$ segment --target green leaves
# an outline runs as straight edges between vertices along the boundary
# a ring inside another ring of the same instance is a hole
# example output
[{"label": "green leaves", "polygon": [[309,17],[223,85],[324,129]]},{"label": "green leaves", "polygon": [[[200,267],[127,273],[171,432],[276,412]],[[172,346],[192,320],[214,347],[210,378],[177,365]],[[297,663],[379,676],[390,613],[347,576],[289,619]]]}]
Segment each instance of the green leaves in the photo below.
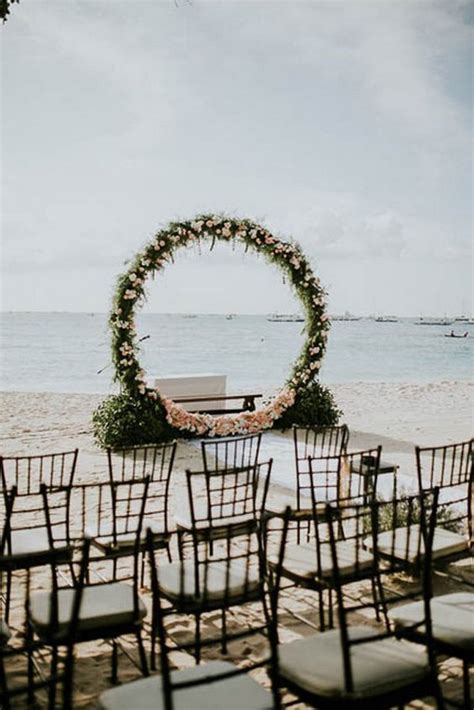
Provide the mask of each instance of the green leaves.
[{"label": "green leaves", "polygon": [[171,440],[178,434],[182,437],[182,432],[178,432],[166,422],[166,412],[159,401],[153,401],[146,398],[136,398],[124,393],[117,395],[113,395],[104,400],[94,412],[92,417],[94,437],[99,446],[115,448],[137,445],[159,443]]}]

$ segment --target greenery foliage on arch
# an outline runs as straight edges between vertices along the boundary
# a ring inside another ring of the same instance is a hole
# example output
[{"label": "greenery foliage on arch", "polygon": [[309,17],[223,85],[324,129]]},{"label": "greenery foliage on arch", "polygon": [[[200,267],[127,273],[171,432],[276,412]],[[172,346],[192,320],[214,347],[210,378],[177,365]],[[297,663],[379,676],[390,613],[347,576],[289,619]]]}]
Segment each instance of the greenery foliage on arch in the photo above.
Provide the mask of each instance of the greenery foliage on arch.
[{"label": "greenery foliage on arch", "polygon": [[[118,279],[109,321],[112,334],[112,355],[116,379],[121,385],[121,394],[111,397],[100,405],[93,418],[96,438],[103,445],[115,446],[147,442],[164,439],[174,435],[187,436],[224,436],[258,431],[277,425],[280,420],[286,427],[292,423],[334,423],[339,415],[331,394],[316,381],[326,344],[329,322],[325,309],[325,292],[306,258],[297,244],[276,238],[265,228],[249,220],[211,214],[205,214],[188,221],[175,222],[159,232],[135,257],[126,271]],[[141,368],[138,357],[139,349],[134,319],[136,308],[142,305],[146,296],[145,286],[146,278],[159,272],[172,262],[175,252],[181,248],[208,242],[213,246],[216,241],[242,243],[245,248],[262,254],[267,261],[278,266],[293,289],[305,312],[305,342],[284,386],[278,394],[257,411],[217,416],[188,412],[181,406],[162,396],[158,390],[147,385],[145,371]],[[318,414],[318,422],[299,421],[298,404],[305,401],[305,419],[314,400]]]}]

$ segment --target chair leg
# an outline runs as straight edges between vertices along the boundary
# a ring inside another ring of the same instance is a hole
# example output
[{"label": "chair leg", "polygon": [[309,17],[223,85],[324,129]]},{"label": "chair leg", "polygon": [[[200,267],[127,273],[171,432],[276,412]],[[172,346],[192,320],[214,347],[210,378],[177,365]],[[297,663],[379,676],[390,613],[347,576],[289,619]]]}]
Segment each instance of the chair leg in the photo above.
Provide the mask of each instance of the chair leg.
[{"label": "chair leg", "polygon": [[330,588],[328,591],[329,596],[328,609],[328,623],[329,629],[333,629],[334,627],[334,621],[333,606],[334,608],[333,599],[333,590]]},{"label": "chair leg", "polygon": [[34,682],[34,674],[35,670],[34,667],[32,646],[33,642],[33,630],[30,624],[27,619],[25,632],[26,636],[26,641],[28,650],[27,663],[28,692],[27,694],[29,706],[33,705],[35,701],[35,695],[33,686]]},{"label": "chair leg", "polygon": [[63,710],[72,710],[73,706],[73,682],[74,660],[74,648],[72,644],[67,648],[65,662],[65,675],[63,699]]},{"label": "chair leg", "polygon": [[171,548],[169,543],[166,543],[166,547],[168,559],[169,563],[172,563],[172,559]]},{"label": "chair leg", "polygon": [[201,634],[200,615],[196,613],[195,618],[195,653],[196,663],[200,665],[201,657]]},{"label": "chair leg", "polygon": [[142,672],[144,676],[149,676],[148,664],[147,663],[145,650],[141,633],[141,629],[138,629],[136,634],[137,638],[140,661],[142,668]]},{"label": "chair leg", "polygon": [[157,667],[156,662],[156,628],[157,628],[155,616],[155,612],[154,608],[152,613],[151,628],[151,641],[150,660],[150,664],[151,670],[155,671]]},{"label": "chair leg", "polygon": [[112,641],[112,656],[111,660],[112,664],[112,670],[111,681],[114,686],[118,683],[118,645],[115,639]]},{"label": "chair leg", "polygon": [[374,602],[374,606],[376,619],[377,622],[380,622],[380,613],[379,604],[378,591],[376,581],[374,577],[371,578],[372,594]]},{"label": "chair leg", "polygon": [[227,632],[226,625],[226,609],[222,608],[221,614],[222,618],[222,626],[221,647],[222,653],[226,654],[227,652],[227,637],[226,630]]},{"label": "chair leg", "polygon": [[324,603],[323,590],[319,589],[318,591],[319,611],[319,620],[320,624],[319,624],[321,632],[325,631],[325,624]]},{"label": "chair leg", "polygon": [[6,674],[4,664],[0,654],[0,699],[3,692],[5,693],[5,697],[2,701],[3,705],[3,710],[10,710],[11,706],[10,701],[7,695],[8,688]]},{"label": "chair leg", "polygon": [[58,650],[57,646],[52,646],[51,671],[51,676],[53,680],[50,686],[49,693],[49,700],[48,707],[52,709],[56,708],[56,692],[57,684],[56,680],[58,672]]},{"label": "chair leg", "polygon": [[437,710],[444,710],[445,705],[440,684],[439,682],[437,669],[434,674],[433,681],[433,695],[436,702],[436,706]]},{"label": "chair leg", "polygon": [[470,710],[471,706],[470,689],[469,666],[468,660],[463,660],[463,685],[464,707],[468,710]]},{"label": "chair leg", "polygon": [[6,575],[5,610],[4,615],[5,621],[8,625],[9,619],[11,596],[12,576],[12,572],[8,571]]}]

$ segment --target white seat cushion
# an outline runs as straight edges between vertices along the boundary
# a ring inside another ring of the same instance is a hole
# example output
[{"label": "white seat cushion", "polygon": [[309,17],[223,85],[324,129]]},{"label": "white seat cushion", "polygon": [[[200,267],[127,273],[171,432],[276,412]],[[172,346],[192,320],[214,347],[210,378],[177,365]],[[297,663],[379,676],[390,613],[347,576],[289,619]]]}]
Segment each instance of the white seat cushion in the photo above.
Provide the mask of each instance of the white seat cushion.
[{"label": "white seat cushion", "polygon": [[[51,550],[47,529],[44,527],[21,530],[12,530],[10,538],[11,540],[11,555],[17,558],[25,558],[25,564],[30,560],[33,565],[36,557],[43,555]],[[57,543],[56,549],[67,549],[66,542]]]},{"label": "white seat cushion", "polygon": [[[319,574],[316,553],[316,541],[297,545],[288,545],[285,549],[282,572],[293,578],[313,579],[319,576],[326,579],[330,579],[333,572],[333,565],[330,545],[326,542],[319,546],[320,556],[320,569]],[[341,540],[336,543],[337,556],[339,569],[339,573],[342,578],[351,576],[369,569],[373,566],[373,557],[371,553],[361,548],[357,550],[354,542]],[[269,561],[270,567],[276,568],[277,558],[270,556]],[[358,552],[358,559],[355,557]]]},{"label": "white seat cushion", "polygon": [[216,603],[222,601],[226,598],[229,603],[234,602],[243,597],[256,596],[260,589],[260,582],[258,571],[251,569],[247,571],[243,563],[237,560],[231,560],[230,565],[220,561],[199,565],[199,587],[196,586],[194,561],[189,560],[183,562],[161,565],[159,569],[159,587],[162,594],[171,600],[188,604]]},{"label": "white seat cushion", "polygon": [[35,554],[48,551],[50,548],[48,533],[46,528],[42,527],[26,530],[13,530],[11,533],[11,554],[17,556]]},{"label": "white seat cushion", "polygon": [[[106,551],[112,548],[125,549],[133,548],[136,540],[136,533],[133,531],[122,532],[123,527],[118,526],[116,542],[114,546],[114,528],[113,523],[107,523],[100,526],[100,535],[98,535],[91,529],[86,529],[86,534],[91,538],[94,545]],[[142,537],[144,542],[146,538],[146,531],[149,527],[156,538],[168,538],[170,533],[165,533],[165,529],[164,524],[160,521],[155,521],[151,519],[147,522],[146,518],[143,523],[143,528]]]},{"label": "white seat cushion", "polygon": [[[174,710],[241,710],[270,710],[274,707],[272,695],[249,676],[244,674],[206,684],[176,690],[173,694],[173,704]],[[106,691],[99,697],[99,707],[103,710],[161,710],[165,707],[162,695],[162,681],[160,675],[138,680]],[[221,661],[214,661],[184,670],[171,672],[171,676],[174,683],[213,677],[236,668],[232,663]]]},{"label": "white seat cushion", "polygon": [[[250,521],[254,520],[253,512],[248,514],[232,515],[217,518],[214,514],[212,522],[212,527],[215,528],[224,527],[241,523],[244,525]],[[190,531],[193,526],[191,517],[189,513],[185,512],[175,516],[176,527],[180,530]],[[209,519],[203,519],[196,522],[196,529],[209,529]]]},{"label": "white seat cushion", "polygon": [[[422,532],[418,523],[407,527],[401,527],[380,533],[378,537],[378,548],[380,553],[389,556],[393,556],[397,559],[415,561],[419,556],[423,556]],[[464,552],[468,552],[469,548],[468,541],[463,535],[439,527],[435,530],[433,542],[433,559],[438,559]],[[372,538],[368,538],[364,541],[368,549],[372,548]]]},{"label": "white seat cushion", "polygon": [[[431,610],[433,638],[441,642],[452,646],[470,650],[474,650],[474,593],[460,592],[434,597],[431,601]],[[424,605],[422,601],[416,601],[396,607],[389,612],[390,619],[399,627],[407,627],[422,621],[425,617],[424,610]],[[425,627],[419,627],[418,632],[423,633]]]},{"label": "white seat cushion", "polygon": [[[356,644],[351,647],[351,656],[354,691],[350,694],[345,691],[343,656],[339,630],[333,630],[279,646],[280,667],[279,674],[287,681],[317,696],[332,698],[342,697],[361,698],[371,698],[421,681],[429,675],[430,669],[426,654],[421,646],[390,638]],[[375,630],[365,627],[350,627],[349,632],[350,639],[356,639],[373,636]]]},{"label": "white seat cushion", "polygon": [[[83,591],[79,615],[78,632],[89,632],[94,629],[100,629],[105,627],[125,625],[134,621],[134,608],[133,587],[120,581],[115,583],[86,586]],[[47,635],[50,623],[50,592],[38,592],[31,595],[30,604],[31,619],[39,635]],[[63,589],[58,592],[58,613],[59,631],[65,631],[71,615],[75,591],[71,589]],[[142,620],[146,615],[147,611],[144,602],[139,598],[139,616]]]}]

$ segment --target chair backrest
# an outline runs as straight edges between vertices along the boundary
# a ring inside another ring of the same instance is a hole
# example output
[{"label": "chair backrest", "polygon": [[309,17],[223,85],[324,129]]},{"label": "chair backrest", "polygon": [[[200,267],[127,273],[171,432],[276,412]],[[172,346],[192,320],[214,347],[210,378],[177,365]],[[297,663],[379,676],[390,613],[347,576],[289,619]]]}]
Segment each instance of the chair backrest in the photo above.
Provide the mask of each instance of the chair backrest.
[{"label": "chair backrest", "polygon": [[14,487],[16,491],[10,524],[11,531],[19,530],[26,531],[46,527],[45,514],[41,492],[42,485],[57,491],[57,496],[55,518],[56,523],[55,530],[56,539],[69,543],[69,498],[72,488],[78,454],[78,449],[73,451],[34,456],[14,457],[0,457],[0,475],[4,501],[8,491]]},{"label": "chair backrest", "polygon": [[118,547],[123,539],[129,538],[131,534],[136,535],[143,529],[143,523],[147,500],[148,491],[150,480],[149,475],[141,479],[118,481],[111,482],[112,517],[113,523],[112,530],[114,546]]},{"label": "chair backrest", "polygon": [[240,468],[255,465],[258,461],[262,433],[211,440],[205,440],[201,442],[201,449],[204,469],[209,471]]},{"label": "chair backrest", "polygon": [[[240,525],[237,531],[231,525],[227,526],[225,536],[220,538],[211,555],[207,555],[200,559],[196,572],[196,587],[191,591],[193,612],[200,606],[203,611],[215,608],[227,608],[232,605],[249,602],[262,604],[262,612],[254,615],[255,624],[251,622],[244,625],[224,624],[221,639],[229,642],[242,639],[255,634],[262,634],[269,639],[270,647],[270,658],[265,654],[259,654],[260,660],[247,659],[244,667],[229,667],[228,663],[219,668],[215,663],[211,674],[189,680],[184,672],[179,677],[171,672],[170,653],[178,651],[188,651],[195,648],[196,639],[188,641],[170,637],[174,624],[167,622],[167,618],[186,608],[186,599],[189,599],[190,591],[181,578],[180,588],[182,593],[172,606],[162,603],[160,580],[165,577],[167,568],[177,565],[157,565],[152,532],[148,530],[147,545],[150,564],[155,624],[159,637],[162,689],[165,710],[173,710],[175,693],[182,688],[225,679],[265,666],[275,667],[276,629],[266,605],[264,580],[265,574],[265,562],[262,548],[255,533],[255,526],[250,523],[245,531]],[[275,707],[280,707],[278,700],[278,690],[273,682],[274,674],[270,673]],[[213,589],[216,579],[220,588],[219,601],[214,598]],[[199,639],[200,646],[215,643],[215,638],[207,640]]]},{"label": "chair backrest", "polygon": [[349,440],[349,428],[345,425],[321,426],[303,426],[293,425],[293,436],[296,470],[306,470],[308,457],[324,457],[337,456],[345,452],[347,448]]},{"label": "chair backrest", "polygon": [[0,474],[3,490],[7,490],[16,485],[18,498],[25,495],[35,495],[40,493],[40,485],[44,484],[48,487],[68,487],[72,486],[78,455],[78,448],[73,451],[62,452],[44,455],[40,455],[16,457],[6,457],[0,456]]},{"label": "chair backrest", "polygon": [[304,496],[309,504],[318,505],[330,502],[342,505],[347,501],[369,502],[375,497],[381,457],[381,446],[373,449],[349,453],[345,452],[337,455],[309,457],[307,463],[307,472],[301,471],[298,477],[298,508],[304,507]]},{"label": "chair backrest", "polygon": [[[74,643],[82,598],[88,561],[90,540],[83,541],[79,566],[79,572],[75,580],[75,591],[72,602],[70,616],[66,621],[59,617],[58,593],[60,586],[59,579],[61,565],[72,563],[74,552],[73,547],[56,549],[52,548],[44,554],[44,564],[49,570],[49,616],[46,624],[49,630],[48,643],[34,638],[31,633],[26,633],[20,642],[2,647],[0,651],[0,706],[7,710],[11,707],[17,707],[20,698],[27,696],[29,705],[37,692],[48,692],[47,707],[51,709],[60,707],[68,709],[72,708],[73,681]],[[28,660],[37,651],[40,655],[49,649],[50,643],[59,633],[65,651],[63,663],[53,672],[50,663],[45,667],[38,678],[28,671]],[[31,607],[31,596],[37,586],[32,569],[28,569],[26,576],[26,610],[28,615]],[[14,570],[19,561],[4,551],[0,558],[0,574]],[[16,493],[14,487],[8,497],[14,499]],[[13,508],[13,500],[9,500],[7,510]],[[62,695],[59,703],[57,699],[58,689]],[[42,572],[42,588],[45,584],[44,572]]]},{"label": "chair backrest", "polygon": [[437,487],[440,491],[437,509],[438,518],[437,522],[438,526],[460,533],[467,531],[471,542],[473,541],[473,517],[474,453],[474,439],[465,442],[435,447],[415,447],[419,491],[429,490]]},{"label": "chair backrest", "polygon": [[148,476],[150,480],[145,511],[145,518],[153,517],[154,521],[163,523],[163,532],[168,532],[168,519],[169,487],[177,447],[177,443],[175,441],[158,445],[132,447],[117,449],[107,449],[109,474],[111,482],[131,480]]},{"label": "chair backrest", "polygon": [[448,486],[456,486],[471,482],[474,475],[474,456],[473,439],[464,442],[435,447],[415,447],[418,479],[420,490],[436,487],[441,489]]},{"label": "chair backrest", "polygon": [[[373,560],[373,572],[378,584],[372,586],[372,595],[377,588],[378,600],[370,599],[370,592],[354,605],[343,592],[344,579],[341,572],[345,563],[344,555],[338,543],[340,521],[335,508],[328,506],[329,533],[333,567],[333,584],[337,597],[337,607],[346,692],[353,692],[352,649],[385,638],[396,637],[396,632],[389,626],[386,611],[388,603],[410,601],[420,596],[420,590],[413,591],[409,584],[404,592],[402,588],[390,599],[380,581],[380,573],[389,576],[410,569],[422,576],[421,596],[423,605],[422,618],[413,622],[412,629],[416,630],[422,628],[431,666],[435,668],[430,605],[432,593],[431,578],[432,551],[436,520],[438,488],[419,496],[411,496],[404,499],[374,502],[370,508],[370,543]],[[350,634],[348,615],[356,613],[361,614],[376,601],[382,606],[386,623],[384,631],[368,629],[366,634]],[[391,539],[391,553],[382,555],[382,535],[388,532]],[[393,528],[402,519],[405,538],[400,546]],[[367,506],[356,506],[352,517],[358,518],[358,510],[362,509],[365,518]],[[414,554],[413,546],[418,548],[418,555]],[[359,566],[365,562],[361,557]],[[383,558],[383,569],[379,566]]]},{"label": "chair backrest", "polygon": [[[388,603],[412,600],[420,596],[419,587],[413,592],[413,585],[407,585],[405,589],[398,587],[392,598],[382,584],[381,575],[388,576],[408,571],[422,576],[423,619],[414,623],[414,627],[424,626],[431,654],[433,647],[431,640],[431,620],[429,606],[431,595],[431,555],[436,518],[437,490],[397,500],[375,501],[370,505],[354,504],[345,509],[343,519],[337,506],[328,504],[324,513],[313,519],[313,526],[320,531],[315,536],[315,569],[330,556],[330,568],[324,582],[336,592],[341,647],[343,651],[345,686],[347,692],[353,691],[353,678],[351,660],[351,650],[353,646],[395,636],[389,624],[387,613]],[[291,541],[291,530],[302,518],[310,515],[309,510],[303,513],[286,508],[271,594],[273,615],[277,615],[286,550]],[[367,633],[349,634],[349,620],[350,614],[365,620],[357,626],[366,626],[367,615],[373,617],[374,611],[382,612],[385,624],[375,628],[367,626]],[[360,580],[368,580],[356,595],[343,593],[346,583]],[[393,531],[403,523],[404,535],[402,541]]]},{"label": "chair backrest", "polygon": [[293,426],[293,439],[295,460],[297,504],[298,509],[304,507],[304,496],[308,494],[309,478],[310,474],[309,465],[309,459],[322,458],[328,474],[336,472],[340,464],[340,457],[346,452],[349,439],[349,428],[345,425],[335,426],[306,427],[298,426]]},{"label": "chair backrest", "polygon": [[192,528],[199,528],[206,526],[211,528],[228,523],[251,518],[258,520],[265,507],[273,460],[243,467],[229,468],[211,471],[186,471],[187,486]]}]

